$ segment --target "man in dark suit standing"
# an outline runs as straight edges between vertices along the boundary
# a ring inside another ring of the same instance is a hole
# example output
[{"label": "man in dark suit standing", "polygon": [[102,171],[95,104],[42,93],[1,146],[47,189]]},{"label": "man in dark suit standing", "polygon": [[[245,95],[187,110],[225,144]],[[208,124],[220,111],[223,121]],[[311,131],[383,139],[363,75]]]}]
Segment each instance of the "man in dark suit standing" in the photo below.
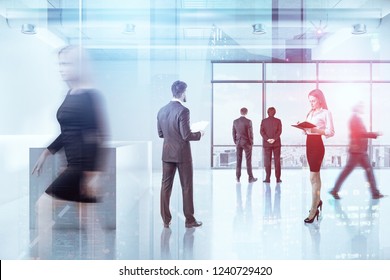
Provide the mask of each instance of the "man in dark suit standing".
[{"label": "man in dark suit standing", "polygon": [[281,141],[280,137],[282,132],[282,124],[280,119],[274,117],[276,113],[276,109],[274,107],[270,107],[267,111],[268,117],[262,120],[260,128],[260,133],[263,139],[264,162],[266,177],[263,182],[268,183],[270,182],[271,171],[271,167],[272,153],[274,157],[275,175],[277,183],[281,183],[281,164],[280,160],[281,150]]},{"label": "man in dark suit standing", "polygon": [[162,183],[160,197],[160,208],[163,221],[164,227],[168,228],[170,224],[172,217],[169,207],[174,178],[177,168],[178,170],[182,189],[183,205],[183,210],[185,218],[185,225],[187,228],[198,227],[203,223],[194,219],[193,191],[193,171],[191,150],[190,145],[190,141],[198,141],[203,136],[204,132],[191,132],[190,125],[190,111],[183,104],[186,100],[186,92],[187,84],[181,81],[175,81],[171,88],[173,98],[170,103],[160,109],[157,116],[158,122],[158,131],[159,137],[164,139],[162,154],[162,162],[163,168]]},{"label": "man in dark suit standing", "polygon": [[368,138],[373,138],[375,139],[382,134],[381,133],[375,132],[367,132],[362,120],[361,116],[364,112],[364,106],[362,102],[359,102],[353,109],[353,115],[350,120],[349,126],[350,130],[350,134],[349,153],[348,160],[345,167],[339,176],[336,182],[334,187],[329,193],[336,199],[340,199],[338,193],[340,189],[342,184],[355,167],[360,165],[365,170],[368,181],[373,199],[378,199],[384,197],[377,188],[372,166],[370,163],[369,158],[367,153],[368,143]]},{"label": "man in dark suit standing", "polygon": [[237,159],[236,168],[236,178],[237,182],[240,182],[241,173],[242,157],[243,151],[245,151],[247,171],[249,179],[249,183],[257,182],[257,178],[254,178],[252,171],[252,154],[253,138],[253,134],[252,121],[246,118],[248,112],[247,108],[241,108],[240,113],[241,113],[241,117],[235,120],[234,119],[232,132],[233,136],[233,140],[236,145],[236,155]]}]

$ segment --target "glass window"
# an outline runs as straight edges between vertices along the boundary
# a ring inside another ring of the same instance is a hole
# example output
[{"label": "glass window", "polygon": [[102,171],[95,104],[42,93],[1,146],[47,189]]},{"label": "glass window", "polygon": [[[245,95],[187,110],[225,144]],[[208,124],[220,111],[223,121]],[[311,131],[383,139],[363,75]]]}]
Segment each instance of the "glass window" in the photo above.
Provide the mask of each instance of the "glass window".
[{"label": "glass window", "polygon": [[[232,138],[231,132],[233,120],[239,117],[239,109],[246,106],[249,110],[248,118],[252,120],[257,154],[254,153],[253,162],[254,166],[262,167],[262,141],[259,131],[262,118],[262,110],[272,106],[276,108],[276,116],[282,120],[283,127],[282,140],[282,164],[284,168],[306,167],[305,142],[306,138],[303,132],[290,125],[305,119],[310,107],[307,97],[309,92],[316,88],[316,63],[266,63],[265,98],[262,105],[262,83],[236,83],[228,80],[224,83],[217,83],[213,84],[214,90],[213,118],[214,122],[214,166],[225,168],[235,168],[235,149]],[[319,87],[324,93],[330,110],[332,114],[335,131],[335,136],[325,140],[326,152],[322,167],[343,167],[347,161],[349,138],[349,124],[353,106],[362,101],[365,105],[365,112],[363,120],[367,130],[384,132],[382,136],[372,142],[372,149],[370,153],[373,165],[377,167],[390,167],[390,127],[385,123],[390,117],[390,112],[386,107],[390,102],[390,83],[373,83],[371,89],[370,76],[370,63],[341,63],[319,63]],[[214,73],[221,72],[214,77],[221,79],[235,79],[250,80],[254,78],[253,73],[261,74],[261,64],[229,63],[227,64],[215,64]],[[387,75],[390,71],[390,63],[373,63],[372,68],[373,79],[379,81],[388,79]],[[282,82],[283,81],[308,81],[299,83]],[[243,73],[251,68],[250,75]],[[328,82],[333,80],[338,81],[334,83]],[[353,81],[363,81],[357,83]]]},{"label": "glass window", "polygon": [[370,88],[369,84],[341,83],[334,84],[320,84],[319,87],[323,92],[327,101],[328,107],[332,114],[335,131],[334,137],[328,138],[325,144],[340,145],[348,145],[349,141],[349,121],[352,114],[352,107],[360,101],[362,101],[365,105],[365,113],[363,120],[368,130],[369,127],[370,93]]},{"label": "glass window", "polygon": [[316,64],[312,63],[266,63],[266,80],[268,81],[273,80],[271,81],[284,80],[316,80]]},{"label": "glass window", "polygon": [[[231,146],[222,146],[214,147],[213,152],[213,166],[217,168],[228,168],[226,169],[236,168],[236,150],[235,146],[229,145]],[[252,150],[252,165],[253,169],[263,168],[263,157],[262,148],[258,146],[254,146]],[[245,154],[243,154],[242,168],[246,168]]]},{"label": "glass window", "polygon": [[390,125],[389,127],[390,113],[389,107],[390,101],[390,84],[373,84],[372,107],[372,131],[380,131],[384,134],[376,140],[372,141],[374,145],[380,144],[385,145],[390,145]]},{"label": "glass window", "polygon": [[291,126],[291,125],[304,120],[309,109],[309,104],[307,101],[307,96],[308,92],[315,88],[315,84],[306,84],[302,83],[296,84],[276,83],[278,84],[266,84],[266,108],[271,107],[275,107],[276,111],[275,117],[279,118],[282,123],[282,131],[281,140],[282,144],[281,157],[281,163],[284,168],[293,168],[306,167],[307,163],[304,144],[306,137],[302,131]]},{"label": "glass window", "polygon": [[262,112],[262,89],[261,84],[233,83],[225,83],[221,84],[214,84],[213,107],[213,141],[214,145],[234,145],[232,134],[232,126],[234,119],[239,118],[240,116],[240,109],[245,106],[248,110],[248,114],[247,117],[252,120],[253,125],[255,145],[261,143],[257,132],[259,128],[259,124],[261,120]]},{"label": "glass window", "polygon": [[389,76],[390,70],[390,63],[376,63],[372,65],[372,70],[373,80],[379,80],[381,81],[390,79],[390,74]]},{"label": "glass window", "polygon": [[307,95],[311,90],[315,89],[315,84],[305,84],[301,83],[297,84],[275,83],[275,84],[266,84],[266,108],[271,107],[276,107],[276,113],[275,117],[281,119],[283,130],[281,138],[283,145],[300,145],[304,144],[305,137],[302,131],[292,126],[291,125],[304,120],[308,111],[310,110],[309,101],[308,103]]},{"label": "glass window", "polygon": [[262,63],[213,63],[213,80],[225,80],[223,81],[229,80],[233,81],[248,80],[253,80],[257,81],[262,80]]},{"label": "glass window", "polygon": [[[307,166],[306,156],[304,147],[306,138],[303,132],[290,125],[305,119],[310,107],[307,97],[309,92],[316,88],[315,84],[304,83],[298,84],[288,84],[278,83],[276,84],[267,84],[266,89],[266,107],[274,106],[277,111],[276,116],[282,120],[283,128],[283,132],[281,137],[283,148],[283,161],[284,167],[294,167]],[[324,143],[327,146],[326,153],[323,163],[323,167],[340,167],[345,165],[347,157],[347,147],[349,139],[348,123],[352,105],[361,100],[369,106],[369,85],[353,84],[322,84],[319,87],[324,93],[329,109],[332,113],[335,130],[335,136],[325,140]],[[369,116],[368,112],[363,120],[368,124]]]},{"label": "glass window", "polygon": [[329,80],[352,81],[366,81],[370,80],[370,65],[367,63],[343,63],[345,64],[337,63],[319,63],[319,80]]}]

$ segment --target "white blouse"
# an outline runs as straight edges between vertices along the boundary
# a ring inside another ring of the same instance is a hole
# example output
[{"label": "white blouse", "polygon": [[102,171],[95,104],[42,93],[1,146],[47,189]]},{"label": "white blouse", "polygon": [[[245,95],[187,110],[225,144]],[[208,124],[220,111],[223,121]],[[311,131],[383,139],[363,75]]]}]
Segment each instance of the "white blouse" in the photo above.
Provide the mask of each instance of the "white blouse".
[{"label": "white blouse", "polygon": [[[332,117],[331,112],[326,109],[322,109],[316,112],[311,110],[307,116],[306,121],[307,121],[314,124],[319,129],[324,130],[325,134],[325,137],[328,138],[334,136],[334,130],[333,121]],[[309,135],[321,135],[318,133],[313,133],[308,130],[307,133]]]}]

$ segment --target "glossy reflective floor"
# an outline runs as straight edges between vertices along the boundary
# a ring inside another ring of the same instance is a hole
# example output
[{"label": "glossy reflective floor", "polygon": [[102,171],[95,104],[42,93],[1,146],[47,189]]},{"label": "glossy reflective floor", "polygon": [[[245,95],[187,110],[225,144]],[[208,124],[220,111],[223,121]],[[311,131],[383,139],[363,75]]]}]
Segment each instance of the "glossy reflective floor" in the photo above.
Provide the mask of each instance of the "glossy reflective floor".
[{"label": "glossy reflective floor", "polygon": [[[304,225],[303,220],[308,214],[311,190],[307,169],[301,170],[282,170],[282,184],[265,184],[261,182],[263,174],[261,170],[254,170],[259,178],[258,182],[251,184],[246,183],[244,175],[240,185],[235,182],[234,170],[195,170],[195,186],[194,193],[196,218],[204,223],[203,227],[195,229],[185,229],[182,210],[180,186],[176,180],[171,201],[173,219],[170,229],[164,229],[159,213],[159,191],[161,176],[159,172],[153,174],[152,186],[150,190],[143,193],[130,192],[132,185],[127,186],[130,191],[122,197],[121,209],[117,209],[117,230],[109,230],[102,228],[94,211],[94,205],[80,206],[78,218],[83,226],[79,229],[55,229],[49,226],[42,233],[28,228],[28,196],[24,195],[0,205],[0,255],[2,259],[206,259],[280,259],[284,260],[295,259],[390,259],[390,196],[379,200],[371,200],[362,170],[355,170],[342,187],[340,201],[336,201],[326,192],[332,186],[340,170],[322,170],[322,188],[323,211],[319,221],[309,225]],[[389,195],[390,170],[374,170],[381,192]],[[58,219],[70,208],[65,202],[58,211]]]}]

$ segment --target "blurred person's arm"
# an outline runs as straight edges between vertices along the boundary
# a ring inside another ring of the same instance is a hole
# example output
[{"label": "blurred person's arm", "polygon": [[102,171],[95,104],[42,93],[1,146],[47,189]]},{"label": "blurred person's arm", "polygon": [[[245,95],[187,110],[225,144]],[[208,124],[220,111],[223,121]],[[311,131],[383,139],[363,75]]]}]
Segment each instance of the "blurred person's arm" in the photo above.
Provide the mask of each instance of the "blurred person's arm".
[{"label": "blurred person's arm", "polygon": [[63,146],[62,134],[60,134],[41,154],[34,166],[33,169],[32,174],[36,173],[39,176],[42,170],[43,165],[46,160],[46,158],[50,155],[54,154],[60,150]]},{"label": "blurred person's arm", "polygon": [[50,149],[45,149],[41,154],[34,166],[32,172],[32,174],[36,173],[39,176],[42,170],[42,167],[46,159],[52,153],[48,150]]},{"label": "blurred person's arm", "polygon": [[275,132],[276,136],[275,134],[275,140],[280,138],[282,133],[282,123],[280,119],[277,123],[276,134]]},{"label": "blurred person's arm", "polygon": [[367,131],[363,123],[360,118],[356,117],[353,117],[351,121],[351,136],[354,138],[369,138],[376,139],[379,135],[380,137],[381,133],[375,132],[367,132]]},{"label": "blurred person's arm", "polygon": [[251,146],[253,146],[254,142],[253,129],[252,125],[252,121],[250,119],[249,121],[248,134]]}]

